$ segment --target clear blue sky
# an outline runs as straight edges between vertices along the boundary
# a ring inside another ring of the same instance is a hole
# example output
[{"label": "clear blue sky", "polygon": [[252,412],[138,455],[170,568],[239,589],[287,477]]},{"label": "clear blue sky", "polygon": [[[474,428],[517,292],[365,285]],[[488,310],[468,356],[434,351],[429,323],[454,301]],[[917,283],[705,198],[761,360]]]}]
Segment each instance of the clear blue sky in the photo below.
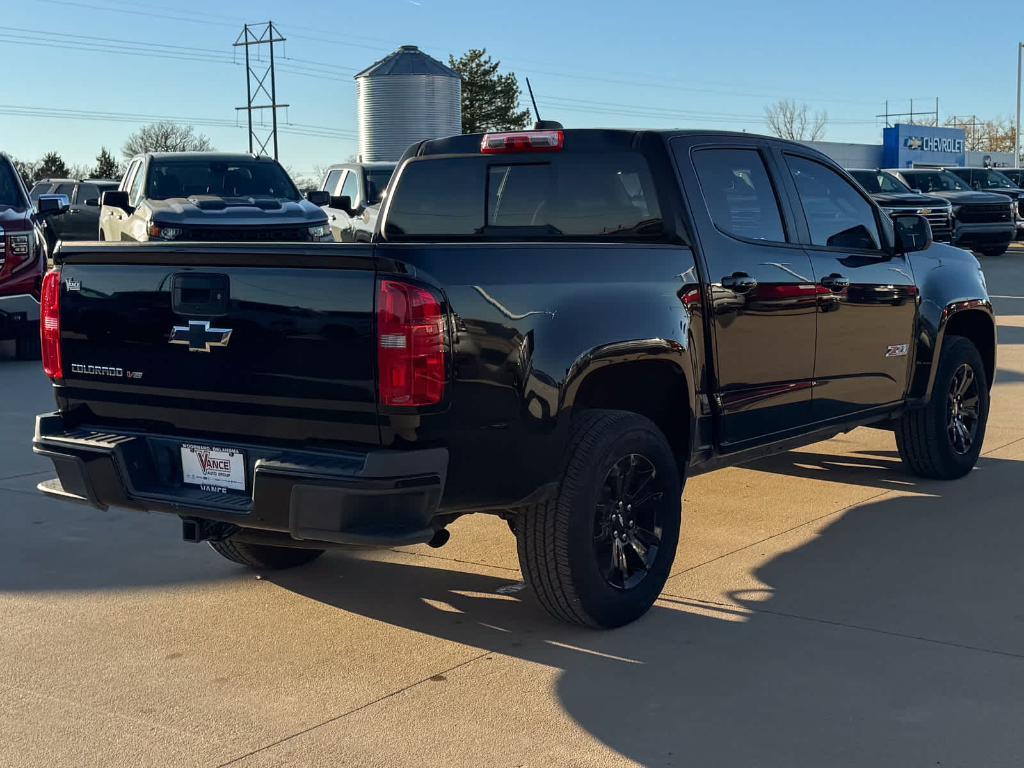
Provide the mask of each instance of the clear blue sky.
[{"label": "clear blue sky", "polygon": [[508,69],[533,81],[543,116],[572,126],[711,127],[764,131],[763,106],[778,98],[792,98],[829,113],[828,140],[880,142],[880,125],[874,118],[888,98],[893,111],[905,110],[911,97],[927,108],[938,95],[942,115],[975,113],[981,118],[1013,116],[1017,41],[1024,31],[996,17],[1010,6],[989,5],[990,15],[968,14],[964,3],[938,0],[919,5],[869,1],[840,5],[802,0],[783,4],[746,0],[727,2],[564,0],[513,3],[479,0],[375,0],[368,2],[232,1],[208,3],[161,0],[5,0],[0,51],[6,76],[0,102],[0,148],[16,158],[32,160],[57,149],[69,163],[91,163],[102,144],[118,153],[126,136],[151,115],[189,119],[222,150],[246,150],[247,138],[233,107],[245,103],[244,68],[232,61],[233,43],[243,23],[273,20],[288,41],[280,52],[279,101],[290,103],[291,134],[281,135],[281,161],[299,174],[355,154],[356,110],[353,74],[402,44],[412,43],[441,60],[472,47],[484,47]]}]

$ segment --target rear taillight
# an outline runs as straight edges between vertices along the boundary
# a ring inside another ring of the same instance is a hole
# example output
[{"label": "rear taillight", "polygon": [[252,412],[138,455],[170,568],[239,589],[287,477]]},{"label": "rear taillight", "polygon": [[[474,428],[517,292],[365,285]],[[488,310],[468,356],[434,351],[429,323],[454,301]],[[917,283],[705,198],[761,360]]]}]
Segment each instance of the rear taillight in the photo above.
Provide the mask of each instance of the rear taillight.
[{"label": "rear taillight", "polygon": [[44,373],[52,379],[63,379],[60,343],[60,301],[61,279],[59,270],[52,270],[45,275],[42,282],[40,301],[40,329],[42,360]]},{"label": "rear taillight", "polygon": [[444,314],[439,299],[427,289],[406,283],[392,280],[381,280],[377,289],[378,392],[381,406],[426,406],[440,403],[444,394],[446,371],[445,359],[446,347]]},{"label": "rear taillight", "polygon": [[557,152],[562,150],[564,146],[564,132],[559,130],[549,130],[545,131],[534,131],[491,133],[484,135],[481,142],[481,154],[501,154],[527,152]]}]

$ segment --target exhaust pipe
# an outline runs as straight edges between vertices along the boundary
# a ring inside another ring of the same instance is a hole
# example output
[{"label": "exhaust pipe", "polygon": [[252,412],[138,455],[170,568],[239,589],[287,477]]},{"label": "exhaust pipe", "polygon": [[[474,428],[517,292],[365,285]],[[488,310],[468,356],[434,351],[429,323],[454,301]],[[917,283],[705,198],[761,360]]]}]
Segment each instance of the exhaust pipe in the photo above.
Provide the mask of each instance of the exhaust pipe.
[{"label": "exhaust pipe", "polygon": [[432,548],[439,548],[444,546],[449,541],[451,534],[446,528],[441,528],[436,530],[432,538],[426,543]]}]

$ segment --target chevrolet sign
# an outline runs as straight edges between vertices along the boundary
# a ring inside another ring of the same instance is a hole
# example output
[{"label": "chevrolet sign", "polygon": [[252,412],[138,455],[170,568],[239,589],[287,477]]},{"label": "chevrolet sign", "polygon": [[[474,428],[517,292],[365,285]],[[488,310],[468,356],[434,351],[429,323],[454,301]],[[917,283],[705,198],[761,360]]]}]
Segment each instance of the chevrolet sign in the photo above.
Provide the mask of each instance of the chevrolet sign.
[{"label": "chevrolet sign", "polygon": [[934,152],[953,153],[963,153],[965,148],[965,141],[961,138],[926,136],[924,137],[916,136],[905,137],[904,145],[908,150]]}]

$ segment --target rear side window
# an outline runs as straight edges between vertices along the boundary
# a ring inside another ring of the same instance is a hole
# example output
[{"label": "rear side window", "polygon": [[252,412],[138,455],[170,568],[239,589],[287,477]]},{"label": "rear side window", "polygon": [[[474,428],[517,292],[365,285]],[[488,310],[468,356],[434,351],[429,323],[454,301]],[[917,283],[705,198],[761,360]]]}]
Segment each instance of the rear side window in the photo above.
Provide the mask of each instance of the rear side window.
[{"label": "rear side window", "polygon": [[786,160],[793,176],[813,244],[826,247],[876,250],[880,248],[880,240],[873,208],[854,186],[833,170],[820,163],[794,155],[786,155]]},{"label": "rear side window", "polygon": [[542,154],[531,158],[477,157],[434,159],[410,163],[400,177],[389,212],[385,232],[387,236],[443,236],[490,239],[557,239],[562,238],[621,239],[658,237],[662,232],[661,212],[650,171],[642,154],[634,152]]},{"label": "rear side window", "polygon": [[53,194],[62,194],[68,196],[70,201],[75,184],[73,183],[61,183],[56,186]]},{"label": "rear side window", "polygon": [[754,149],[723,149],[702,149],[694,153],[694,164],[708,211],[716,227],[724,233],[745,239],[784,242],[786,238],[776,195],[760,153]]}]

